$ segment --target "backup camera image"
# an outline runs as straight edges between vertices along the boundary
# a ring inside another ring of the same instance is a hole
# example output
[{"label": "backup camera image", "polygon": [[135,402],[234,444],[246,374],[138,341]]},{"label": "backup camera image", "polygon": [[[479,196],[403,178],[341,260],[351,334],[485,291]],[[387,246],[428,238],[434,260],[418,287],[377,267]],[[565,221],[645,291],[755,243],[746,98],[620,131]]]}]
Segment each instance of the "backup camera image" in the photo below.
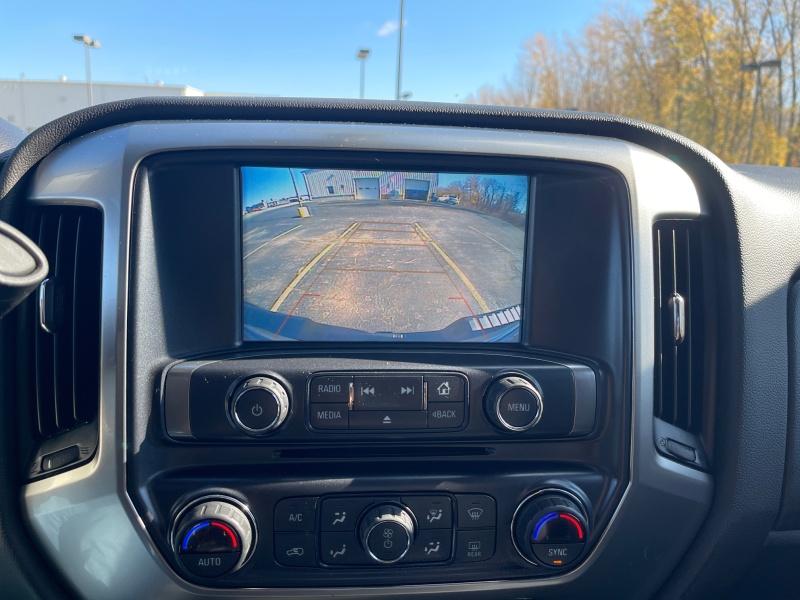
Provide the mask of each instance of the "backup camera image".
[{"label": "backup camera image", "polygon": [[529,177],[524,175],[259,167],[242,167],[244,341],[407,341],[430,342],[519,342],[526,221],[529,202]]}]

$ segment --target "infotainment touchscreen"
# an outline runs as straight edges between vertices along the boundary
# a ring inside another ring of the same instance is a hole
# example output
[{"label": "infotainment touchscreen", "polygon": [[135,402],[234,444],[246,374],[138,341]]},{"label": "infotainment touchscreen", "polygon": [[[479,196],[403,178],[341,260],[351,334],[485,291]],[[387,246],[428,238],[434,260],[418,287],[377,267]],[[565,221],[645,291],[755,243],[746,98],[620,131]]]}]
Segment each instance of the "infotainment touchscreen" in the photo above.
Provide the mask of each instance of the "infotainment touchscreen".
[{"label": "infotainment touchscreen", "polygon": [[243,320],[245,341],[279,341],[520,342],[526,229],[530,181],[527,175],[255,167],[241,167],[242,199]]}]

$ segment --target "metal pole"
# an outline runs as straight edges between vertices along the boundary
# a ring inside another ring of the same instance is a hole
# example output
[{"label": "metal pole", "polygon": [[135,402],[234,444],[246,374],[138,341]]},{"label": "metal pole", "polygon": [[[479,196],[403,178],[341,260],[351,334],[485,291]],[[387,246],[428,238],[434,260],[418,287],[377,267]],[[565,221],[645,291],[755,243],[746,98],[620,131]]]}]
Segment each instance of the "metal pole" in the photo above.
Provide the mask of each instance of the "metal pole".
[{"label": "metal pole", "polygon": [[297,196],[299,205],[303,207],[303,203],[301,195],[300,195],[296,180],[295,181],[295,176],[291,168],[288,169],[293,186]]},{"label": "metal pole", "polygon": [[761,67],[760,64],[756,66],[756,87],[753,105],[753,111],[749,135],[748,150],[746,159],[746,163],[750,165],[754,136],[754,129],[756,120],[759,96],[760,96],[761,80]]},{"label": "metal pole", "polygon": [[365,66],[366,58],[360,59],[361,63],[360,72],[360,99],[364,99],[365,93]]},{"label": "metal pole", "polygon": [[400,100],[401,96],[402,65],[403,34],[404,28],[404,0],[400,0],[400,17],[399,26],[398,47],[397,70],[396,93],[396,100]]},{"label": "metal pole", "polygon": [[89,107],[93,106],[93,93],[91,80],[90,57],[90,46],[84,42],[85,51],[86,73],[87,83],[88,103]]},{"label": "metal pole", "polygon": [[782,61],[778,66],[778,124],[777,128],[779,136],[782,135],[783,123],[783,99],[782,88],[783,84],[782,75]]}]

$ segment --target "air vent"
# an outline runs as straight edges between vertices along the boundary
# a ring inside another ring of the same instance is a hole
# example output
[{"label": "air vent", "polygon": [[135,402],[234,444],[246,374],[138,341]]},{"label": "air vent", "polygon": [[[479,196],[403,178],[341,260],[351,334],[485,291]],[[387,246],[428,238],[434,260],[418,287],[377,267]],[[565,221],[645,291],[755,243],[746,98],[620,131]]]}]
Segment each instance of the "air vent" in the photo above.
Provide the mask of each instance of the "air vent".
[{"label": "air vent", "polygon": [[676,220],[659,222],[655,226],[654,234],[656,327],[654,413],[657,418],[684,431],[696,434],[701,433],[703,415],[704,361],[704,325],[701,232],[699,223],[691,221]]},{"label": "air vent", "polygon": [[102,214],[97,209],[82,207],[54,207],[37,210],[32,231],[50,264],[50,272],[34,301],[36,305],[35,318],[29,326],[33,329],[36,410],[34,420],[39,439],[44,440],[75,429],[97,417],[99,394],[100,321],[102,271]]}]

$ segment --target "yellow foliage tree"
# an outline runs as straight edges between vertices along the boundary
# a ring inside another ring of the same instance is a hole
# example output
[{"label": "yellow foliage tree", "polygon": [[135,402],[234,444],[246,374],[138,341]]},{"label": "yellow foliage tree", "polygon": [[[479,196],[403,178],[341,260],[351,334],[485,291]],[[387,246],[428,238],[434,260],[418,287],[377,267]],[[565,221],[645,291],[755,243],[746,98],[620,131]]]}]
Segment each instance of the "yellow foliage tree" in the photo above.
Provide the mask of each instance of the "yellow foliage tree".
[{"label": "yellow foliage tree", "polygon": [[618,11],[605,11],[587,25],[581,36],[547,37],[537,33],[525,42],[514,76],[500,87],[484,86],[466,101],[476,103],[570,109],[618,114],[645,120],[681,133],[714,151],[725,161],[800,166],[800,115],[798,104],[800,55],[800,0],[655,0],[644,16]]}]

